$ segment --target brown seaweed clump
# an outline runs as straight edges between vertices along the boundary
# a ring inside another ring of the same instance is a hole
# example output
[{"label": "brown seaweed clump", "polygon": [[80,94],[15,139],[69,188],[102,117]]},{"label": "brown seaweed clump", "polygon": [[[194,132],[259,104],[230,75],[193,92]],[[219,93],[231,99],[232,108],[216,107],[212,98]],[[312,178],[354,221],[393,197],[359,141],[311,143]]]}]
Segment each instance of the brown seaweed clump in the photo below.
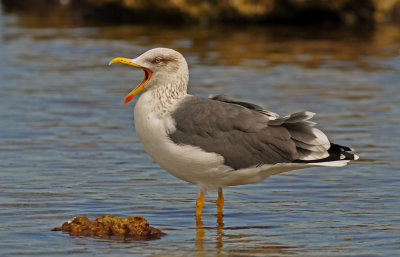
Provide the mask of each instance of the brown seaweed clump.
[{"label": "brown seaweed clump", "polygon": [[70,236],[79,236],[102,237],[106,236],[111,237],[122,237],[134,240],[145,240],[158,239],[165,234],[160,230],[150,226],[146,219],[140,216],[120,217],[108,215],[105,215],[101,218],[91,221],[86,217],[80,216],[75,217],[72,221],[66,222],[60,227],[53,228],[53,231],[61,231],[68,232]]}]

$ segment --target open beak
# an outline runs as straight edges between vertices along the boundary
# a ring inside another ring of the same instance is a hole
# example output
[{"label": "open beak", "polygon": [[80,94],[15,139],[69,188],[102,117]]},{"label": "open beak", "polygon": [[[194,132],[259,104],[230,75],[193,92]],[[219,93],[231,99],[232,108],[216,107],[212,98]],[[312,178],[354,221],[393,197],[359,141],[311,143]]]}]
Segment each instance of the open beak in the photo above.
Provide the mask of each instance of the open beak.
[{"label": "open beak", "polygon": [[137,94],[143,90],[145,85],[150,79],[152,75],[152,71],[149,69],[141,66],[135,63],[134,64],[134,59],[125,58],[121,57],[117,57],[115,58],[109,62],[109,66],[110,65],[117,62],[135,67],[142,68],[145,74],[143,81],[134,89],[126,96],[123,102],[125,104],[131,101]]}]

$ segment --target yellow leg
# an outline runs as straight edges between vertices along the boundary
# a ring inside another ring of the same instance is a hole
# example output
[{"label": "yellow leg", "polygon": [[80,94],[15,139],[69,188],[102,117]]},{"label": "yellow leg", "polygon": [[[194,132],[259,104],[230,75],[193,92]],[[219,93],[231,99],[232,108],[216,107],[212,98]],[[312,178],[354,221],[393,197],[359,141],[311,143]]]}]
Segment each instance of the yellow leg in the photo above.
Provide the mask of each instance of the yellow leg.
[{"label": "yellow leg", "polygon": [[201,191],[196,202],[196,216],[199,217],[201,216],[202,211],[204,203],[204,193],[202,192]]},{"label": "yellow leg", "polygon": [[218,192],[218,198],[216,202],[217,208],[217,212],[218,214],[222,214],[223,212],[224,199],[223,192],[222,188],[220,188]]}]

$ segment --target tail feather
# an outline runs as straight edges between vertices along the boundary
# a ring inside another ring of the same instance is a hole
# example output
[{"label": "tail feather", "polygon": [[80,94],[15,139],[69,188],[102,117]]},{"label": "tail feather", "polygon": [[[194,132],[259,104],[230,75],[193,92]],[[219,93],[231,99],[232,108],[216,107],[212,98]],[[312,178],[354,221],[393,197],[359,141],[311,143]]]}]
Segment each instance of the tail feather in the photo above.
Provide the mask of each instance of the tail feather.
[{"label": "tail feather", "polygon": [[356,154],[352,153],[353,149],[349,147],[331,143],[326,135],[320,130],[314,127],[315,123],[309,120],[314,116],[314,113],[305,111],[307,112],[301,112],[295,113],[272,120],[268,124],[272,126],[276,126],[278,125],[286,128],[290,134],[291,138],[295,144],[298,154],[298,159],[292,162],[299,163],[314,164],[320,166],[344,166],[348,162],[352,160],[356,160],[359,158]]}]

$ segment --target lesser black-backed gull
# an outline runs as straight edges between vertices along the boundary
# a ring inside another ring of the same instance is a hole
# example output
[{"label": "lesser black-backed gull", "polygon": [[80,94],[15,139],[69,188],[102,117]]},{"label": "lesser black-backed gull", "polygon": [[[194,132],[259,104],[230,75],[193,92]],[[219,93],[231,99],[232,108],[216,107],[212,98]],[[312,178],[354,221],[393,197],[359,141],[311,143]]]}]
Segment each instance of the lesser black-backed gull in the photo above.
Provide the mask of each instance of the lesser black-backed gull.
[{"label": "lesser black-backed gull", "polygon": [[268,111],[257,105],[233,100],[225,96],[217,96],[210,98],[204,98],[188,94],[187,89],[189,78],[188,66],[184,57],[176,51],[168,48],[154,48],[133,59],[118,57],[113,59],[110,64],[118,62],[143,69],[145,74],[143,81],[125,97],[124,103],[131,101],[136,94],[142,92],[134,108],[134,121],[137,134],[148,154],[164,169],[176,177],[198,185],[198,199],[196,203],[196,216],[200,217],[204,202],[204,193],[209,189],[218,190],[217,210],[221,215],[224,201],[222,191],[223,187],[261,182],[271,175],[291,170],[319,166],[329,166],[338,167],[346,165],[349,161],[358,159],[357,155],[351,153],[352,148],[331,143],[323,132],[314,127],[315,123],[309,121],[315,114],[311,112],[299,112],[284,116]]}]

